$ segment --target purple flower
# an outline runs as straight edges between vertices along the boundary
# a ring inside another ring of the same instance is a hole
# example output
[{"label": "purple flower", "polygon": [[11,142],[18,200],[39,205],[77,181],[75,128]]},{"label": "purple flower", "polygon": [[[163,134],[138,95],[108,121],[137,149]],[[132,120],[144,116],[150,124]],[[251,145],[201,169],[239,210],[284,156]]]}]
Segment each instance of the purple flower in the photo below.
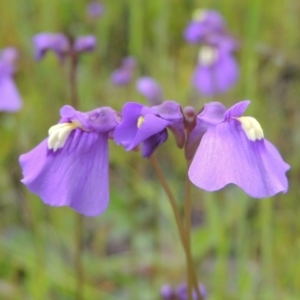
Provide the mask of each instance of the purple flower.
[{"label": "purple flower", "polygon": [[111,78],[112,83],[116,85],[125,85],[129,84],[132,80],[133,76],[133,73],[136,67],[136,59],[131,56],[130,56],[123,58],[121,67],[117,69],[112,73]]},{"label": "purple flower", "polygon": [[[188,288],[186,283],[179,285],[176,290],[177,299],[180,300],[188,300]],[[201,296],[202,294],[203,299],[206,299],[207,295],[207,293],[205,287],[201,284],[199,284],[199,289]],[[192,298],[193,300],[197,300],[197,295],[195,290],[193,290],[192,293]]]},{"label": "purple flower", "polygon": [[95,36],[93,35],[87,35],[85,36],[77,37],[74,43],[74,51],[78,53],[83,52],[90,52],[94,51],[97,42]]},{"label": "purple flower", "polygon": [[136,87],[137,91],[147,99],[151,105],[158,105],[162,103],[163,101],[163,92],[161,87],[157,81],[150,77],[141,77],[136,83]]},{"label": "purple flower", "polygon": [[198,116],[198,121],[208,127],[202,138],[199,146],[192,161],[189,171],[189,178],[198,187],[208,191],[213,191],[218,190],[231,183],[235,184],[242,188],[246,193],[255,198],[261,198],[268,197],[280,192],[286,192],[288,188],[288,182],[285,174],[289,167],[282,159],[279,153],[273,145],[268,141],[264,137],[262,129],[257,120],[251,117],[242,116],[242,115],[251,101],[243,101],[234,105],[223,114],[222,121],[217,117],[210,119],[209,115]]},{"label": "purple flower", "polygon": [[101,17],[105,11],[104,5],[102,3],[98,2],[95,1],[88,4],[87,8],[87,12],[90,17],[95,18]]},{"label": "purple flower", "polygon": [[15,84],[13,79],[13,75],[15,71],[15,66],[14,64],[17,58],[18,54],[16,49],[12,47],[3,49],[0,53],[0,111],[15,112],[21,109],[22,105],[22,99]]},{"label": "purple flower", "polygon": [[184,130],[183,117],[180,105],[173,101],[166,101],[158,106],[148,107],[137,103],[131,102],[125,104],[122,110],[122,114],[123,118],[120,124],[116,128],[114,132],[114,139],[117,144],[122,144],[128,152],[129,151],[135,149],[138,145],[142,143],[142,156],[149,158],[151,155],[159,145],[166,141],[168,136],[167,127],[174,133],[178,147],[183,147],[185,137]]},{"label": "purple flower", "polygon": [[19,57],[19,55],[18,50],[14,47],[9,47],[2,49],[0,52],[0,61],[5,62],[13,66],[15,65]]},{"label": "purple flower", "polygon": [[218,11],[210,10],[202,10],[200,9],[195,11],[193,19],[189,24],[185,30],[184,34],[184,38],[185,38],[187,42],[194,44],[202,43],[206,43],[206,39],[210,36],[216,34],[224,34],[226,26],[223,18]]},{"label": "purple flower", "polygon": [[134,70],[136,67],[136,59],[132,56],[128,56],[124,58],[123,57],[122,63],[122,67],[123,67]]},{"label": "purple flower", "polygon": [[23,171],[23,177],[22,181],[28,188],[32,192],[41,197],[44,203],[54,206],[69,206],[80,213],[89,216],[95,216],[101,214],[107,207],[109,200],[108,175],[108,140],[110,132],[114,130],[118,122],[118,116],[116,112],[109,107],[104,107],[85,113],[74,110],[71,106],[65,106],[60,110],[61,118],[59,123],[49,129],[49,138],[40,143],[39,145],[29,152],[20,156],[20,161]]},{"label": "purple flower", "polygon": [[167,300],[174,300],[176,295],[175,296],[175,292],[172,286],[168,284],[165,285],[161,287],[161,292],[160,292],[162,299]]},{"label": "purple flower", "polygon": [[44,57],[45,53],[49,50],[54,51],[58,58],[62,61],[66,55],[70,50],[70,44],[68,39],[64,34],[58,33],[52,34],[54,33],[39,33],[33,37],[33,42],[35,50],[35,58],[36,60],[40,60]]},{"label": "purple flower", "polygon": [[192,81],[197,90],[202,94],[206,96],[212,96],[221,93],[223,93],[230,89],[237,81],[239,77],[239,70],[238,65],[234,57],[227,47],[202,46],[199,52],[198,64],[194,73]]},{"label": "purple flower", "polygon": [[[161,289],[161,293],[162,299],[167,300],[188,300],[188,288],[186,283],[182,283],[178,287],[174,289],[171,285],[167,284],[162,287]],[[204,300],[205,299],[207,298],[207,293],[205,287],[201,284],[199,284],[199,290]],[[193,300],[197,300],[197,295],[195,290],[193,290],[192,293],[192,298]]]}]

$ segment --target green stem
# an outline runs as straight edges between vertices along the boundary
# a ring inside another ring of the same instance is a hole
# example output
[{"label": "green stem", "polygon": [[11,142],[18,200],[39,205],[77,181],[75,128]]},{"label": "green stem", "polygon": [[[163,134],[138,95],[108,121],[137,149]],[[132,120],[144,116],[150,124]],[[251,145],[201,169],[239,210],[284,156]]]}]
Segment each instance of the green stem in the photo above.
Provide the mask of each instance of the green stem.
[{"label": "green stem", "polygon": [[83,298],[84,275],[83,269],[82,256],[84,246],[83,243],[83,216],[79,214],[76,214],[76,230],[75,235],[76,243],[75,264],[77,278],[76,279],[77,282],[76,287],[76,299],[78,300],[82,300]]},{"label": "green stem", "polygon": [[[184,209],[185,231],[186,243],[188,250],[189,253],[191,253],[191,241],[190,237],[191,223],[192,203],[191,196],[191,183],[188,176],[188,173],[186,173],[185,190],[185,205]],[[191,271],[188,265],[188,299],[192,299],[192,284]],[[187,171],[189,168],[189,164],[187,161]]]},{"label": "green stem", "polygon": [[77,70],[78,58],[76,53],[71,53],[70,56],[70,65],[69,76],[70,96],[70,101],[72,106],[76,109],[78,109],[79,103],[78,97],[77,78]]},{"label": "green stem", "polygon": [[203,300],[203,299],[199,290],[197,276],[193,266],[193,263],[191,253],[188,248],[185,236],[184,227],[180,217],[180,214],[176,204],[176,201],[170,188],[165,177],[155,156],[155,154],[154,154],[150,157],[150,161],[163,187],[167,195],[171,205],[175,218],[176,223],[180,238],[186,257],[188,268],[191,272],[191,278],[197,295],[197,299],[199,300]]},{"label": "green stem", "polygon": [[[76,214],[76,218],[75,223],[76,221],[75,242],[76,245],[75,256],[76,284],[76,300],[80,300],[84,299],[83,295],[84,277],[84,272],[82,259],[83,247],[84,249],[83,240],[83,216],[79,214]],[[77,78],[77,70],[78,58],[77,53],[71,51],[70,56],[70,66],[69,75],[70,97],[70,101],[72,106],[76,109],[78,109],[79,103],[78,95]]]}]

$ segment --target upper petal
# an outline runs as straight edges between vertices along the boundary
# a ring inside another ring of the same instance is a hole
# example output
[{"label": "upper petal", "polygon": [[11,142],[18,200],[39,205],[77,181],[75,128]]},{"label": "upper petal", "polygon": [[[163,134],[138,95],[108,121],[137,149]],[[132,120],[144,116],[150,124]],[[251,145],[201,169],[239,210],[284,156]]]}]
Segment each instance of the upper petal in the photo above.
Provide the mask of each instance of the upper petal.
[{"label": "upper petal", "polygon": [[199,122],[208,124],[209,125],[216,125],[220,123],[223,120],[226,109],[224,105],[222,103],[218,102],[210,102],[205,104],[204,105],[203,110],[198,114],[197,118]]},{"label": "upper petal", "polygon": [[250,141],[242,129],[239,121],[233,120],[221,123],[214,127],[210,127],[204,135],[199,146],[189,169],[189,178],[195,185],[209,191],[219,190],[226,185],[232,183],[236,184],[252,197],[257,198],[269,197],[279,192],[286,192],[288,188],[288,183],[285,174],[287,167],[273,147],[270,143],[263,140]]},{"label": "upper petal", "polygon": [[242,116],[245,111],[250,103],[251,103],[250,100],[243,100],[245,101],[241,101],[235,104],[227,110],[225,114],[224,115],[224,120],[228,120],[234,118],[236,118]]},{"label": "upper petal", "polygon": [[169,121],[170,123],[168,126],[175,138],[177,146],[181,148],[183,147],[185,140],[184,121],[184,117],[182,112],[181,105],[176,102],[171,100],[166,100],[168,101],[164,101],[161,105],[151,107],[151,111],[155,114],[159,116],[163,119]]}]

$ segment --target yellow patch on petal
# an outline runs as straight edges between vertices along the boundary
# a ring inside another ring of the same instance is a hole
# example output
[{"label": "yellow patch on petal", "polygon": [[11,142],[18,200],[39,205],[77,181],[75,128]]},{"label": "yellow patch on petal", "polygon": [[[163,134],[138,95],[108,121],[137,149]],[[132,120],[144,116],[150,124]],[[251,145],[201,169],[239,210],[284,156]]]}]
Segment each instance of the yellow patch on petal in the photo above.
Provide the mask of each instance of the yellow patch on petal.
[{"label": "yellow patch on petal", "polygon": [[261,126],[257,120],[255,118],[247,116],[242,116],[242,117],[235,118],[240,121],[243,129],[249,140],[254,141],[263,139],[264,137],[263,131]]},{"label": "yellow patch on petal", "polygon": [[138,118],[137,125],[138,130],[140,127],[141,127],[145,120],[143,116],[141,116]]},{"label": "yellow patch on petal", "polygon": [[65,144],[67,139],[72,131],[78,128],[85,129],[81,126],[83,125],[77,121],[73,121],[69,123],[60,123],[51,127],[48,132],[49,133],[48,144],[48,149],[52,150],[55,152],[59,149],[63,147]]}]

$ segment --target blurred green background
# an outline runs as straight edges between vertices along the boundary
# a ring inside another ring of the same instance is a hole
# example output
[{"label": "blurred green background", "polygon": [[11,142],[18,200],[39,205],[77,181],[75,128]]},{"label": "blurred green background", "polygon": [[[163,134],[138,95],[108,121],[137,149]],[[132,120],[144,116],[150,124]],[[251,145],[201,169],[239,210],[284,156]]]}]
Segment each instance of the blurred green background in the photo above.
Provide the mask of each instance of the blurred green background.
[{"label": "blurred green background", "polygon": [[[97,51],[81,56],[78,76],[81,111],[90,110],[96,107],[109,105],[119,110],[127,100],[146,102],[135,90],[135,82],[126,87],[114,87],[110,82],[110,75],[126,54],[134,55],[139,62],[135,77],[150,75],[159,81],[164,89],[166,99],[173,99],[184,105],[193,105],[199,110],[206,101],[218,100],[228,106],[246,98],[252,101],[247,113],[258,119],[264,130],[265,136],[277,146],[285,159],[292,167],[288,174],[290,182],[290,192],[260,201],[252,199],[235,186],[216,193],[209,193],[193,188],[193,214],[192,249],[198,276],[208,291],[209,299],[227,300],[300,300],[300,203],[299,199],[300,157],[299,109],[300,81],[300,2],[296,0],[227,0],[150,0],[103,0],[106,10],[104,16],[92,22],[85,11],[88,1],[54,0],[14,0],[0,2],[0,48],[15,46],[21,51],[16,81],[24,100],[24,108],[17,114],[0,113],[0,299],[76,299],[76,242],[79,237],[76,213],[68,208],[55,208],[44,205],[38,197],[30,193],[20,184],[21,172],[18,162],[19,155],[30,150],[47,136],[48,128],[59,120],[59,108],[70,101],[65,67],[59,64],[54,54],[48,53],[43,61],[36,63],[33,58],[32,36],[40,32],[64,32],[72,35],[95,34],[98,40]],[[160,287],[167,282],[176,285],[185,281],[185,259],[169,204],[149,162],[136,152],[127,153],[111,141],[110,146],[110,186],[111,198],[108,210],[98,218],[83,218],[84,245],[82,255],[84,270],[83,292],[85,299],[107,299],[154,300],[159,298]],[[219,10],[227,21],[229,30],[240,40],[241,48],[237,55],[241,68],[241,77],[237,86],[227,94],[212,99],[199,96],[191,87],[190,82],[198,51],[197,47],[185,43],[181,35],[195,8],[209,8]],[[185,168],[183,151],[176,148],[174,138],[170,138],[156,153],[178,199],[183,199]]]}]

